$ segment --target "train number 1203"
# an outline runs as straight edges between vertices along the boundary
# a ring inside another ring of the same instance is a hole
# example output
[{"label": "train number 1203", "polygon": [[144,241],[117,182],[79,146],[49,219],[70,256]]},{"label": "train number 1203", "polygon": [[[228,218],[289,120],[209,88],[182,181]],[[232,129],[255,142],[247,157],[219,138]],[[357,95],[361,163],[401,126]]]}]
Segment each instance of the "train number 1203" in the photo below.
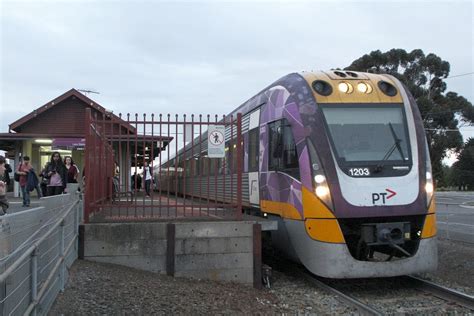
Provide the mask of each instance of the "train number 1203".
[{"label": "train number 1203", "polygon": [[351,176],[369,176],[370,174],[369,168],[350,168],[348,171]]}]

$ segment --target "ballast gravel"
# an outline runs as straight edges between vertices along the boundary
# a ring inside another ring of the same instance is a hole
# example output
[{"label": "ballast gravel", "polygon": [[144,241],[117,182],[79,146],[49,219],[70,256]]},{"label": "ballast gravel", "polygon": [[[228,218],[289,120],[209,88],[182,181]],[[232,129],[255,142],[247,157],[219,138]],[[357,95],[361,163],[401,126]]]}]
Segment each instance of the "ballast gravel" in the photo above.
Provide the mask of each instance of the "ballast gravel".
[{"label": "ballast gravel", "polygon": [[332,297],[314,288],[303,280],[293,279],[277,272],[276,278],[278,282],[270,289],[257,290],[249,286],[237,284],[169,277],[165,275],[147,272],[115,265],[79,260],[74,263],[71,269],[69,282],[64,293],[60,293],[49,315],[126,315],[175,314],[179,315],[216,314],[232,315],[239,314],[306,314],[310,313],[323,314],[342,314],[352,311]]},{"label": "ballast gravel", "polygon": [[[59,295],[48,315],[161,315],[165,314],[182,315],[208,314],[231,315],[257,314],[268,315],[350,315],[358,312],[339,301],[333,295],[329,294],[287,271],[273,270],[272,287],[259,290],[239,284],[169,277],[165,275],[142,271],[116,265],[77,260],[71,268],[69,281],[64,292]],[[425,278],[472,295],[474,291],[474,276],[473,272],[474,256],[474,245],[443,240],[439,240],[439,268],[437,272],[421,275]],[[423,305],[419,311],[423,314]],[[397,312],[396,307],[393,312]]]}]

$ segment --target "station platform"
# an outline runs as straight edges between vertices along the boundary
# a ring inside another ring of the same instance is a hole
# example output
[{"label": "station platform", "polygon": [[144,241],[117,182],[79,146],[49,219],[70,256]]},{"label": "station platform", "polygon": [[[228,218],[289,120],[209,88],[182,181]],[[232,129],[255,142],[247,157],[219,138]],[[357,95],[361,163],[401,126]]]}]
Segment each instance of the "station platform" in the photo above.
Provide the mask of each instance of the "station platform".
[{"label": "station platform", "polygon": [[[195,222],[210,221],[232,221],[236,220],[236,210],[222,203],[218,204],[208,201],[196,198],[186,197],[186,198],[155,193],[148,197],[144,196],[142,192],[138,192],[140,193],[132,198],[122,197],[117,199],[100,207],[101,211],[90,217],[90,223],[132,222],[191,221]],[[261,224],[263,231],[273,230],[277,229],[276,221],[269,220],[265,218],[246,214],[242,214],[242,221],[247,221]]]}]

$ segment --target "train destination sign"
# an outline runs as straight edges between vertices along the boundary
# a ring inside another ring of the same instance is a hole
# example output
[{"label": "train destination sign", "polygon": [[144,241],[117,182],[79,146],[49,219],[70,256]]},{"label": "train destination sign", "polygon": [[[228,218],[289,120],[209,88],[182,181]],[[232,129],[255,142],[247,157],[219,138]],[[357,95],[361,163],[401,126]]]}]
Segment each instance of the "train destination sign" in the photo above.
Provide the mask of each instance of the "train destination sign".
[{"label": "train destination sign", "polygon": [[221,125],[209,125],[208,132],[208,158],[224,158],[225,154],[225,126]]}]

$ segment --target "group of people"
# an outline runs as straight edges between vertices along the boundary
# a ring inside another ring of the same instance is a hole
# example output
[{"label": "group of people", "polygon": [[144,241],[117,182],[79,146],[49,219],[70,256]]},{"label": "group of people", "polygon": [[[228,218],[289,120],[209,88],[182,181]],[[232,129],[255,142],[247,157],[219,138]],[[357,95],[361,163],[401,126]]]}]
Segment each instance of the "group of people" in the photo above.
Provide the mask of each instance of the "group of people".
[{"label": "group of people", "polygon": [[144,182],[144,186],[146,195],[148,197],[150,197],[151,185],[153,181],[153,169],[145,159],[143,167],[143,179],[141,175],[136,172],[134,174],[131,178],[131,186],[132,190],[136,191],[140,191],[142,186],[142,182]]},{"label": "group of people", "polygon": [[5,157],[4,157],[0,155],[0,215],[2,215],[6,214],[6,212],[9,206],[8,200],[6,198],[7,187],[9,180],[9,176],[7,170]]},{"label": "group of people", "polygon": [[[41,172],[37,175],[31,164],[29,156],[24,156],[21,162],[15,172],[14,179],[19,182],[24,207],[30,207],[30,192],[36,190],[38,197],[58,195],[66,192],[67,183],[78,183],[77,179],[79,175],[79,170],[70,156],[66,156],[63,161],[59,152],[53,152],[50,161],[46,164]],[[1,210],[0,215],[5,214],[8,207],[8,202],[6,198],[7,187],[10,180],[9,171],[7,167],[5,157],[0,156],[0,202]]]}]

